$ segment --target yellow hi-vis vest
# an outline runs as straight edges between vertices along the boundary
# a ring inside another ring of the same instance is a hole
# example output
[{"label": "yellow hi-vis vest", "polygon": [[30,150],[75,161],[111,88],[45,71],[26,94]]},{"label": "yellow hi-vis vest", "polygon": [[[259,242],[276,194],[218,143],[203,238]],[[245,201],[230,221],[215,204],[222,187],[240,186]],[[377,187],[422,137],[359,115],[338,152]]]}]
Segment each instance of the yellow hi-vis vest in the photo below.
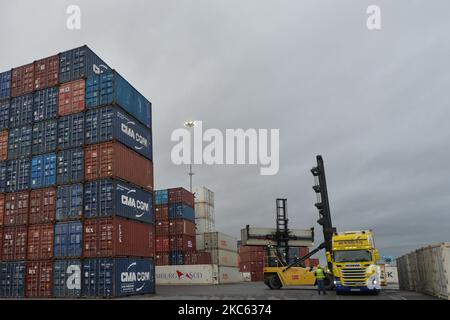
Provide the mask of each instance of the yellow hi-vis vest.
[{"label": "yellow hi-vis vest", "polygon": [[319,268],[321,269],[317,269],[315,272],[316,277],[318,280],[325,279],[325,274],[323,270],[324,269]]}]

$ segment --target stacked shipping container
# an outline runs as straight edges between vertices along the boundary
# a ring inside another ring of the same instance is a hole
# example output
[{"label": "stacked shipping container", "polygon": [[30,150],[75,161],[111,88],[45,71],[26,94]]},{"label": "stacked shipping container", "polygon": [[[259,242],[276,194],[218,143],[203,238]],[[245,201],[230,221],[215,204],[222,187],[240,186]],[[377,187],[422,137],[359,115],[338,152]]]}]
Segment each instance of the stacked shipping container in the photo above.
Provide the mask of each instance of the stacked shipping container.
[{"label": "stacked shipping container", "polygon": [[198,249],[204,250],[204,233],[215,232],[215,225],[214,202],[214,193],[210,190],[204,187],[197,187],[194,189],[195,199],[195,212],[196,234],[196,240]]},{"label": "stacked shipping container", "polygon": [[173,188],[165,190],[158,190],[155,192],[156,242],[156,265],[161,265],[207,264],[212,262],[209,253],[197,252],[195,240],[195,229],[194,198],[193,194],[183,188]]},{"label": "stacked shipping container", "polygon": [[154,266],[155,246],[151,117],[151,104],[116,72],[112,70],[85,45],[0,74],[0,297],[105,297],[154,292]]}]

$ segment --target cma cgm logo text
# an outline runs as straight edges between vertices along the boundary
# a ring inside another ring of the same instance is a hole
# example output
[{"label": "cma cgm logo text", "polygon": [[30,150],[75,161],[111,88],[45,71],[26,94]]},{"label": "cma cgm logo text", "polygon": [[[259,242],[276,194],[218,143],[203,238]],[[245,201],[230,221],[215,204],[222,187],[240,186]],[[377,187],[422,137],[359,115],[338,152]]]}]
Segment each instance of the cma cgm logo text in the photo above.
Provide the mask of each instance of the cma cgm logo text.
[{"label": "cma cgm logo text", "polygon": [[147,271],[143,272],[130,271],[130,269],[132,269],[136,267],[136,262],[132,262],[128,267],[126,272],[122,272],[120,276],[122,284],[123,283],[140,282],[144,282],[141,286],[135,289],[136,293],[137,292],[143,289],[146,281],[150,281],[151,277],[150,276],[150,272]]},{"label": "cma cgm logo text", "polygon": [[[130,124],[135,125],[135,123],[131,122],[126,123],[128,124],[122,123],[121,126],[121,131],[134,140],[140,144],[144,147],[147,147],[149,142],[148,143],[148,139],[135,132],[129,125]],[[138,147],[136,148],[140,149],[143,147]]]},{"label": "cma cgm logo text", "polygon": [[[149,210],[149,203],[139,200],[134,199],[136,198],[131,197],[128,195],[121,195],[121,203],[124,205],[137,209],[148,212]],[[134,191],[135,193],[135,189],[130,191]]]}]

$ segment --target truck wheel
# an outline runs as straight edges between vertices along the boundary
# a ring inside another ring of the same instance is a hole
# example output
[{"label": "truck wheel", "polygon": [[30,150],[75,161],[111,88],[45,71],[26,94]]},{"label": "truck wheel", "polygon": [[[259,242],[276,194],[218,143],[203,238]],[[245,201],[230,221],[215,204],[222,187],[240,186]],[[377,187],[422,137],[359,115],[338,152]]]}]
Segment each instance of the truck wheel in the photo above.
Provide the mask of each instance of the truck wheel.
[{"label": "truck wheel", "polygon": [[330,290],[328,291],[334,290],[334,277],[332,275],[328,274],[326,274],[326,277],[324,281],[324,285],[326,290]]},{"label": "truck wheel", "polygon": [[268,280],[268,285],[270,289],[277,289],[275,290],[281,289],[282,285],[282,284],[278,276],[278,275],[274,274],[276,275],[272,275]]}]

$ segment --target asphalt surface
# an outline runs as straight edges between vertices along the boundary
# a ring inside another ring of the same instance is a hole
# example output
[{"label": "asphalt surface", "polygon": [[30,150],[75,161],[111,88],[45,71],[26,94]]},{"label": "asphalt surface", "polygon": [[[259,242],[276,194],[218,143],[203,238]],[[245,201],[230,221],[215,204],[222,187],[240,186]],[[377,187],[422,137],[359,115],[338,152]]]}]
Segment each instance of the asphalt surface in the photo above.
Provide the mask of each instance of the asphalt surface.
[{"label": "asphalt surface", "polygon": [[418,293],[389,288],[382,289],[382,292],[378,296],[357,294],[345,295],[337,295],[333,290],[326,295],[318,295],[315,288],[307,287],[290,287],[279,290],[271,290],[265,286],[262,282],[246,282],[237,284],[212,285],[178,286],[160,285],[156,287],[156,295],[150,295],[135,296],[124,299],[174,300],[245,300],[325,300],[329,299],[334,300],[368,300],[372,299],[381,300],[430,300],[436,298]]}]

